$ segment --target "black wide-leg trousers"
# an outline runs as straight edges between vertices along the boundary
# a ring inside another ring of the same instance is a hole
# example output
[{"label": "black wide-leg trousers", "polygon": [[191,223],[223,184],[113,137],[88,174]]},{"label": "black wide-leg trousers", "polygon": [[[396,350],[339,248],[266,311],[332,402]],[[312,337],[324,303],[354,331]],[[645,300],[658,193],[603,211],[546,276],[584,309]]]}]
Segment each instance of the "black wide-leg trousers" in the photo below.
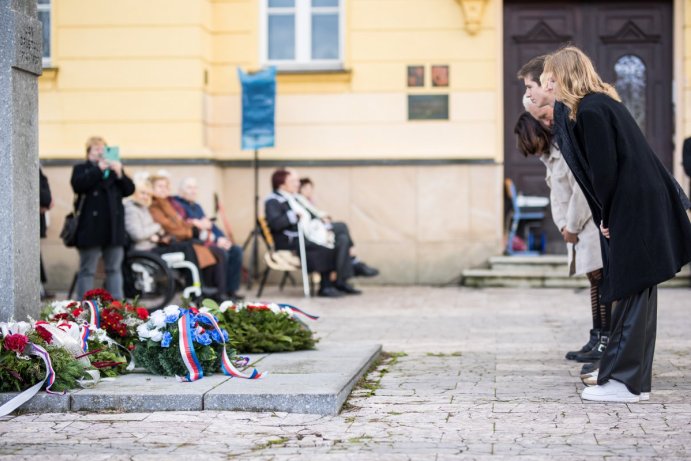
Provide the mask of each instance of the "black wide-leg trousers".
[{"label": "black wide-leg trousers", "polygon": [[611,379],[619,381],[625,384],[630,392],[637,395],[651,390],[652,368],[655,345],[657,316],[657,285],[644,290],[633,296],[619,300],[613,305],[611,337],[601,360],[598,376],[598,385],[602,385]]}]

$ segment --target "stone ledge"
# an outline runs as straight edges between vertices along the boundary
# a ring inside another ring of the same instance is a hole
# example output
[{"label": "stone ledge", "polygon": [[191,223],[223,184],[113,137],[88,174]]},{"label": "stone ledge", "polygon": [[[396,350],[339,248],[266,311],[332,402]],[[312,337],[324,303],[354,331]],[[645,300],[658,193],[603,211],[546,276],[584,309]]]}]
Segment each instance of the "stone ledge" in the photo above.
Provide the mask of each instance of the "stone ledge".
[{"label": "stone ledge", "polygon": [[[255,381],[229,378],[221,374],[214,374],[192,383],[180,383],[173,377],[164,377],[141,373],[128,374],[109,381],[104,381],[92,388],[75,391],[64,395],[50,395],[42,392],[19,409],[20,413],[37,413],[79,411],[95,412],[104,411],[135,412],[158,411],[229,410],[274,411],[328,415],[337,414],[356,383],[381,353],[381,344],[324,343],[317,350],[253,356],[252,365],[270,373],[266,378]],[[17,394],[0,394],[0,405]]]}]

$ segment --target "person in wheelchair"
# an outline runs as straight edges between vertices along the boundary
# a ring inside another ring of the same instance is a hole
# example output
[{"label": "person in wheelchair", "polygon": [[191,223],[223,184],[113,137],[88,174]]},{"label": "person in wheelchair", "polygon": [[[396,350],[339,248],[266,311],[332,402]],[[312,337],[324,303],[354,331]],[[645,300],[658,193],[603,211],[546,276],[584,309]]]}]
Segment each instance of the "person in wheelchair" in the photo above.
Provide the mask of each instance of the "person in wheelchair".
[{"label": "person in wheelchair", "polygon": [[225,256],[223,250],[214,247],[206,246],[199,240],[199,233],[193,224],[187,222],[180,216],[171,202],[170,191],[170,179],[166,176],[151,176],[149,180],[153,194],[152,201],[149,210],[154,222],[160,225],[165,234],[161,242],[192,244],[198,267],[201,271],[203,280],[209,285],[215,287],[217,291],[213,297],[219,300],[224,300],[230,298],[227,291],[225,265]]}]

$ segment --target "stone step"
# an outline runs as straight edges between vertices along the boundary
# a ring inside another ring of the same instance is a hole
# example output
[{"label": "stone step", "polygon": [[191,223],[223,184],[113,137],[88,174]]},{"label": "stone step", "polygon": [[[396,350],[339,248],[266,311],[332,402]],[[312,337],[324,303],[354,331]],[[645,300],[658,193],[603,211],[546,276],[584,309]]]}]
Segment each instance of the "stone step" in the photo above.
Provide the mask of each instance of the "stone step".
[{"label": "stone step", "polygon": [[[522,268],[497,270],[489,269],[470,269],[463,271],[462,285],[472,287],[500,287],[523,288],[584,288],[589,287],[589,282],[585,276],[568,277],[565,265],[561,270],[547,270],[538,268],[526,269]],[[674,278],[662,284],[663,287],[673,287],[686,288],[691,286],[691,275],[687,266]]]},{"label": "stone step", "polygon": [[526,270],[558,270],[560,269],[567,270],[568,259],[566,255],[542,255],[538,256],[494,256],[489,259],[489,264],[491,269],[499,271]]},{"label": "stone step", "polygon": [[[256,366],[260,371],[269,371],[268,375],[260,380],[249,380],[230,378],[221,374],[215,374],[191,383],[181,383],[174,377],[165,377],[142,373],[133,373],[121,376],[109,381],[102,381],[92,388],[73,391],[63,395],[51,395],[41,392],[19,409],[20,413],[29,412],[36,413],[78,411],[98,412],[107,411],[129,412],[225,410],[277,411],[326,415],[337,415],[355,385],[381,353],[381,345],[369,343],[321,343],[315,350],[252,356],[252,366]],[[14,397],[17,393],[0,393],[0,405]]]}]

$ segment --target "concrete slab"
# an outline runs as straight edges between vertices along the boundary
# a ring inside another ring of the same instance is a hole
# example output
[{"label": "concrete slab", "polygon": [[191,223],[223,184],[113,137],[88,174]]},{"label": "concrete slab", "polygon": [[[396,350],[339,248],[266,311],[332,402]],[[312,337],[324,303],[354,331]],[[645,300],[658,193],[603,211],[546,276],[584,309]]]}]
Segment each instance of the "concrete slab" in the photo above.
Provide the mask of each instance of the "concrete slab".
[{"label": "concrete slab", "polygon": [[[70,407],[70,394],[49,394],[43,391],[41,391],[31,399],[16,410],[17,413],[34,413],[38,412],[57,413],[69,411]],[[17,393],[0,393],[0,407],[19,394]]]},{"label": "concrete slab", "polygon": [[[271,354],[254,354],[249,356],[251,365],[269,373],[266,378],[254,381],[230,378],[218,373],[192,383],[179,383],[175,377],[164,377],[138,372],[101,382],[92,388],[80,390],[64,396],[56,396],[40,393],[23,407],[19,412],[111,411],[130,412],[157,411],[226,410],[280,411],[329,415],[337,414],[353,387],[381,351],[381,344],[326,343],[319,346],[318,350]],[[10,399],[14,394],[0,394],[0,404]]]},{"label": "concrete slab", "polygon": [[121,376],[111,381],[101,382],[92,388],[82,390],[73,394],[71,401],[71,411],[97,411],[112,410],[128,412],[150,411],[203,410],[203,395],[229,378],[221,374],[215,374],[191,383],[179,383],[175,377],[165,377],[148,374],[133,373]]},{"label": "concrete slab", "polygon": [[381,344],[354,345],[353,344],[321,344],[317,350],[275,354],[270,355],[260,363],[260,368],[270,373],[268,377],[262,380],[251,382],[243,380],[231,379],[210,391],[204,397],[204,409],[211,410],[279,411],[298,413],[310,413],[324,415],[336,415],[357,382],[381,352]]}]

